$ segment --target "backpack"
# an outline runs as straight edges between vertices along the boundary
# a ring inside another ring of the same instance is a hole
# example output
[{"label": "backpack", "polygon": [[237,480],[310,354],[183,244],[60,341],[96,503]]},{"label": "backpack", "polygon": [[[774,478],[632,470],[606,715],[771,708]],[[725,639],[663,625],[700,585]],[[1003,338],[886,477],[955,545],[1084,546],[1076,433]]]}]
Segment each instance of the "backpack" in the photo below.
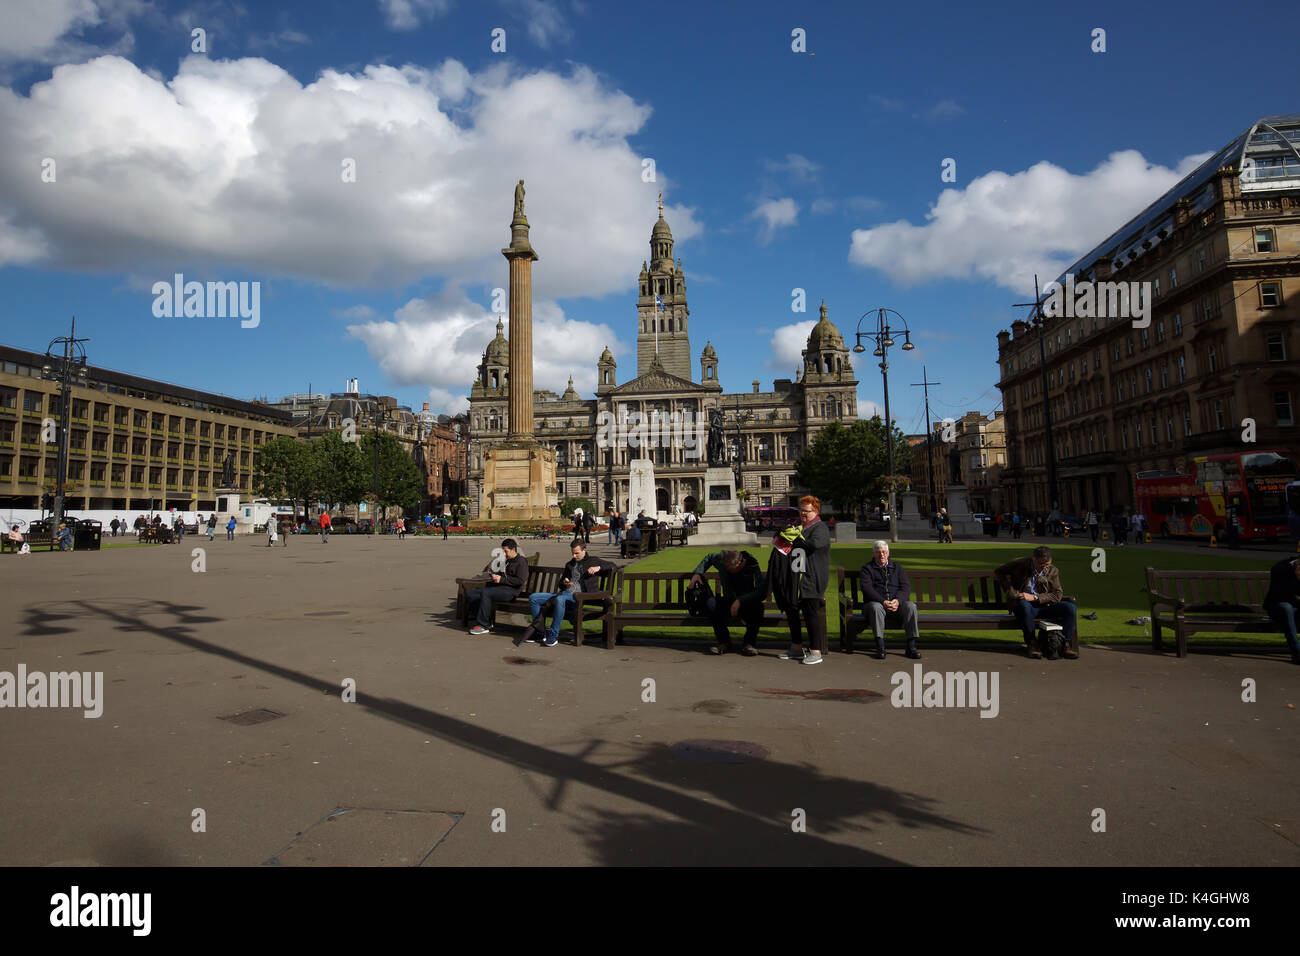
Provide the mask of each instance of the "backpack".
[{"label": "backpack", "polygon": [[685,593],[685,601],[688,613],[691,617],[710,617],[708,602],[712,596],[711,590],[706,580],[702,579],[699,583],[688,586]]}]

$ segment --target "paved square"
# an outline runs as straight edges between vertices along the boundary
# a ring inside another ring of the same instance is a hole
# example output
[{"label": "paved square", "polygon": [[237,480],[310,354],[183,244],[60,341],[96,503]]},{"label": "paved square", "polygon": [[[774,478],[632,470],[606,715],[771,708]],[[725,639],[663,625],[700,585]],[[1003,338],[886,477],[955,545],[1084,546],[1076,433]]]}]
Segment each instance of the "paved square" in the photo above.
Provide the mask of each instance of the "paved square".
[{"label": "paved square", "polygon": [[[712,657],[682,643],[514,648],[507,630],[472,639],[450,621],[454,576],[481,569],[495,540],[291,537],[288,548],[267,549],[260,538],[0,559],[8,608],[0,671],[103,671],[103,716],[87,719],[81,709],[2,709],[0,747],[7,797],[0,860],[5,865],[256,865],[275,859],[363,865],[698,864],[1293,865],[1300,861],[1294,782],[1300,777],[1299,670],[1277,651],[1155,656],[1146,648],[1086,649],[1081,661],[1032,661],[998,649],[923,649],[923,671],[996,671],[1001,695],[996,718],[981,719],[978,708],[895,708],[890,676],[913,668],[892,646],[887,662],[833,653],[816,668],[777,660],[784,643],[773,633],[758,658]],[[520,543],[556,564],[567,554],[564,542]],[[260,709],[284,715],[246,725],[220,719]],[[1242,702],[1242,679],[1256,680],[1258,703]],[[194,547],[205,549],[206,571],[192,571]],[[343,700],[347,680],[355,681],[356,702]]]}]

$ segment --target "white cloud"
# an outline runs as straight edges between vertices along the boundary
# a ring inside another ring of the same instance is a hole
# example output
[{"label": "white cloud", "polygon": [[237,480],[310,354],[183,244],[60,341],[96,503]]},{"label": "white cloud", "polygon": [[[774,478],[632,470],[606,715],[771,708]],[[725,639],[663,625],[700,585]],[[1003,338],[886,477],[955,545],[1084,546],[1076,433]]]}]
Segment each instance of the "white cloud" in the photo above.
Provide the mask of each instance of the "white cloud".
[{"label": "white cloud", "polygon": [[904,107],[903,101],[877,94],[869,94],[867,98],[881,108],[893,112],[901,111]]},{"label": "white cloud", "polygon": [[374,309],[367,305],[361,304],[344,309],[334,310],[332,313],[335,317],[356,320],[367,320],[376,318],[377,314]]},{"label": "white cloud", "polygon": [[[362,342],[388,379],[398,386],[428,386],[433,409],[453,413],[467,409],[467,393],[486,347],[496,334],[497,317],[483,305],[472,301],[458,288],[451,285],[438,294],[411,300],[397,310],[392,321],[373,321],[347,327],[350,334]],[[597,388],[596,361],[607,344],[616,355],[626,350],[609,326],[567,319],[562,309],[552,300],[534,301],[533,310],[534,388],[563,392],[571,374],[576,391],[589,398]],[[504,334],[509,335],[507,319]]]},{"label": "white cloud", "polygon": [[814,214],[827,214],[832,212],[836,209],[837,203],[833,200],[820,198],[813,201],[809,210]]},{"label": "white cloud", "polygon": [[793,225],[797,221],[798,205],[792,198],[787,198],[763,201],[752,211],[749,217],[759,219],[762,223],[759,238],[760,242],[765,244],[771,241],[777,229]]},{"label": "white cloud", "polygon": [[[104,52],[125,53],[133,48],[134,38],[127,26],[127,21],[145,9],[144,0],[4,0],[3,28],[0,32],[0,65],[26,62],[59,63],[86,59]],[[119,35],[107,46],[97,46],[78,39],[77,35],[94,28]]]},{"label": "white cloud", "polygon": [[883,201],[874,198],[863,196],[850,196],[845,201],[845,205],[852,210],[862,212],[872,212],[884,207]]},{"label": "white cloud", "polygon": [[795,369],[802,367],[803,360],[802,353],[806,346],[808,336],[818,320],[810,319],[777,328],[772,335],[770,346],[771,357],[767,364],[769,368],[792,374]]},{"label": "white cloud", "polygon": [[447,13],[451,7],[450,0],[379,0],[379,5],[388,26],[392,29],[400,31],[409,31],[417,29],[422,22],[427,22]]},{"label": "white cloud", "polygon": [[937,103],[925,113],[925,119],[932,121],[941,121],[955,118],[965,114],[966,110],[953,100],[945,99]]},{"label": "white cloud", "polygon": [[974,179],[965,189],[944,189],[920,227],[904,220],[853,231],[849,259],[853,264],[885,271],[894,281],[904,285],[945,278],[985,278],[1020,294],[1032,290],[1035,271],[1043,283],[1059,275],[1068,265],[1165,192],[1209,155],[1186,156],[1174,170],[1149,162],[1134,150],[1115,152],[1090,172],[1078,176],[1045,161],[1012,175],[997,170]]},{"label": "white cloud", "polygon": [[508,0],[507,6],[516,10],[519,15],[525,18],[528,35],[539,47],[548,48],[554,40],[566,41],[572,38],[572,31],[555,3],[550,0]]},{"label": "white cloud", "polygon": [[764,165],[768,172],[788,174],[793,181],[800,182],[809,182],[815,180],[821,166],[801,155],[792,153],[787,155],[784,161],[765,160]]},{"label": "white cloud", "polygon": [[[606,86],[588,69],[518,75],[503,63],[476,75],[452,59],[433,69],[371,65],[355,75],[327,70],[306,87],[265,59],[216,60],[192,55],[170,82],[147,75],[126,60],[112,56],[55,68],[51,79],[33,86],[28,97],[0,88],[0,125],[7,143],[0,160],[0,263],[29,262],[44,249],[49,267],[86,270],[183,271],[214,280],[226,269],[293,276],[335,285],[404,284],[435,274],[463,282],[505,285],[507,272],[499,250],[508,243],[514,183],[525,178],[532,241],[541,258],[533,273],[538,297],[597,296],[629,288],[646,253],[657,191],[672,182],[642,183],[640,155],[627,141],[645,125],[651,109]],[[680,242],[700,233],[692,209],[676,205],[665,212]],[[57,183],[41,183],[38,158],[49,156],[58,163]],[[343,162],[355,159],[356,182],[343,181]]]}]

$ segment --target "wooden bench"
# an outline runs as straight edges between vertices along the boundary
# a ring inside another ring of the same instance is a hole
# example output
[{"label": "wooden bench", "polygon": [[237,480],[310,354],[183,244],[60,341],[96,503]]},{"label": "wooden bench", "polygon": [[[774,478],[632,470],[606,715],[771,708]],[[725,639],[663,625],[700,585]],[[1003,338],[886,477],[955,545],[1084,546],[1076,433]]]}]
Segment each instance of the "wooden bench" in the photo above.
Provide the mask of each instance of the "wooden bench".
[{"label": "wooden bench", "polygon": [[[51,531],[36,531],[24,533],[24,540],[29,546],[30,550],[35,550],[41,546],[49,550],[56,550],[58,546]],[[21,545],[9,540],[7,536],[0,536],[0,554],[9,551],[17,553]]]},{"label": "wooden bench", "polygon": [[[907,570],[912,592],[910,598],[916,605],[919,630],[947,629],[960,630],[1021,630],[1020,624],[1009,610],[1004,590],[991,570]],[[866,606],[859,589],[859,570],[837,567],[841,647],[846,653],[853,653],[857,633],[871,630],[862,613]],[[1055,630],[1060,627],[1040,618],[1035,625],[1041,630]],[[1072,650],[1078,654],[1077,623],[1076,638]],[[1076,603],[1073,597],[1066,596],[1062,600]]]},{"label": "wooden bench", "polygon": [[[621,641],[622,631],[628,627],[700,627],[712,629],[711,618],[691,616],[687,610],[684,594],[694,572],[624,572],[617,579],[613,608],[607,620],[605,635],[607,649]],[[778,607],[774,599],[770,597],[764,602],[761,626],[784,626],[787,622],[785,615]],[[718,571],[710,571],[703,575],[714,595],[718,595],[721,589]],[[824,654],[828,652],[827,639],[823,638],[818,649]],[[744,622],[739,619],[732,619],[732,625]]]},{"label": "wooden bench", "polygon": [[[608,646],[608,614],[613,602],[613,588],[619,570],[602,573],[598,578],[600,587],[597,591],[578,592],[573,596],[577,599],[566,607],[565,619],[574,627],[576,645],[582,645],[584,638],[584,626],[587,621],[601,620],[602,632]],[[530,594],[542,592],[554,594],[561,590],[559,583],[564,573],[564,567],[535,566],[530,562],[529,578],[519,595],[509,601],[494,603],[493,612],[494,625],[498,615],[503,613],[522,616],[525,622],[531,620]],[[469,627],[469,607],[465,592],[484,585],[477,579],[457,579],[458,589],[456,608],[456,616],[465,626]],[[549,622],[550,612],[544,611]]]},{"label": "wooden bench", "polygon": [[1268,617],[1262,606],[1270,581],[1270,571],[1165,571],[1147,566],[1146,573],[1153,651],[1162,651],[1162,627],[1170,627],[1174,630],[1177,657],[1185,657],[1187,653],[1187,638],[1197,631],[1268,633],[1282,634],[1280,627]]}]

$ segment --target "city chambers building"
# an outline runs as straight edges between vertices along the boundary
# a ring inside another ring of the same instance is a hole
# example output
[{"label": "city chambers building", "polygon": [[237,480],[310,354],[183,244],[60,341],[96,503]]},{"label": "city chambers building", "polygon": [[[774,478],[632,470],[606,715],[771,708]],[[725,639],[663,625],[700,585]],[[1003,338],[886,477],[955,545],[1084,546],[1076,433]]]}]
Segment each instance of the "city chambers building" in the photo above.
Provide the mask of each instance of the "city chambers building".
[{"label": "city chambers building", "polygon": [[[244,401],[91,366],[81,366],[72,385],[66,493],[68,511],[119,510],[215,511],[228,455],[235,486],[247,497],[251,496],[255,454],[262,445],[279,435],[293,435],[291,415],[261,403]],[[46,355],[0,346],[0,506],[16,509],[40,509],[42,495],[56,490],[59,444],[45,440],[43,424],[47,419],[61,426],[61,384],[46,377]]]},{"label": "city chambers building", "polygon": [[[1148,471],[1188,472],[1191,458],[1281,447],[1296,454],[1295,402],[1300,395],[1297,325],[1300,310],[1300,114],[1268,117],[1255,123],[1135,217],[1122,225],[1067,270],[1073,281],[1151,283],[1150,325],[1136,328],[1132,317],[1051,315],[1016,321],[998,335],[998,357],[1006,425],[1007,467],[1002,476],[1008,506],[1026,513],[1050,511],[1049,458],[1054,455],[1061,512],[1078,514],[1134,505],[1136,475]],[[1254,424],[1254,445],[1243,442],[1248,419]]]},{"label": "city chambers building", "polygon": [[[750,392],[723,392],[717,351],[709,341],[700,353],[698,381],[693,375],[686,283],[680,260],[673,260],[673,236],[661,210],[650,236],[651,261],[643,262],[638,279],[636,376],[620,384],[616,362],[607,346],[597,360],[597,389],[595,398],[582,398],[570,383],[563,394],[540,390],[534,393],[535,436],[542,444],[557,451],[557,500],[584,496],[602,511],[611,506],[628,511],[630,462],[641,457],[654,462],[657,510],[693,510],[700,504],[706,463],[704,441],[692,450],[679,441],[656,441],[656,447],[597,447],[600,421],[657,420],[681,421],[686,416],[707,422],[715,409],[722,414],[730,460],[752,505],[793,505],[804,492],[793,484],[794,462],[817,433],[832,421],[856,421],[856,381],[847,348],[822,303],[819,320],[810,333],[796,379],[776,379],[771,392],[762,392],[756,379]],[[468,468],[472,514],[476,517],[482,492],[484,452],[508,435],[509,349],[499,321],[496,336],[487,346],[470,392]]]}]

